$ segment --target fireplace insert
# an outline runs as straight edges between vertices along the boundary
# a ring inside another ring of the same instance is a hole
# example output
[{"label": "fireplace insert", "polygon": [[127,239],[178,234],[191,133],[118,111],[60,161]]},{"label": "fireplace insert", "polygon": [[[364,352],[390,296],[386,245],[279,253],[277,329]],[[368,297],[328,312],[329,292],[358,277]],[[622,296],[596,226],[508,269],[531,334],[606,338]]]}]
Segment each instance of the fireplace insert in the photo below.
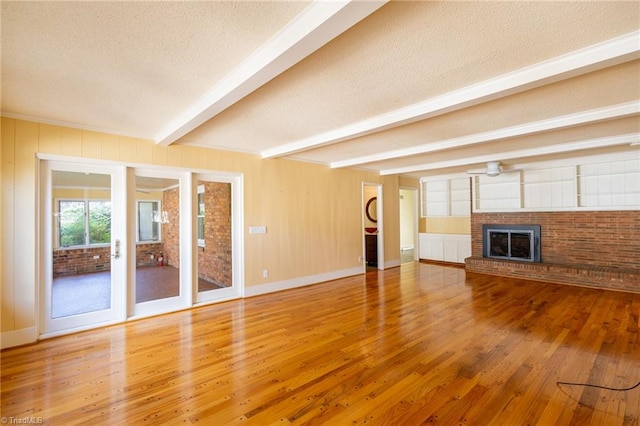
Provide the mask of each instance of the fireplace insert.
[{"label": "fireplace insert", "polygon": [[483,227],[483,257],[501,259],[534,262],[541,262],[540,225],[507,225],[485,224]]}]

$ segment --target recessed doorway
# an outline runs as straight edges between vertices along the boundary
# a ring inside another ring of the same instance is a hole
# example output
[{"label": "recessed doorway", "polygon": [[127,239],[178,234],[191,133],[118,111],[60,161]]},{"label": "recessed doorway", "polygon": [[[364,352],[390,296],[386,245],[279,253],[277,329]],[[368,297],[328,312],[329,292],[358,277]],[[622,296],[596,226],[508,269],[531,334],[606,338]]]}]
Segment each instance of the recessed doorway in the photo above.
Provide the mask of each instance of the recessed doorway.
[{"label": "recessed doorway", "polygon": [[371,270],[384,269],[383,220],[382,208],[383,204],[382,191],[382,184],[363,183],[362,196],[362,207],[363,255],[366,270]]},{"label": "recessed doorway", "polygon": [[400,254],[401,264],[413,262],[418,259],[417,247],[418,235],[418,190],[414,188],[401,188],[399,191],[399,212],[400,234]]}]

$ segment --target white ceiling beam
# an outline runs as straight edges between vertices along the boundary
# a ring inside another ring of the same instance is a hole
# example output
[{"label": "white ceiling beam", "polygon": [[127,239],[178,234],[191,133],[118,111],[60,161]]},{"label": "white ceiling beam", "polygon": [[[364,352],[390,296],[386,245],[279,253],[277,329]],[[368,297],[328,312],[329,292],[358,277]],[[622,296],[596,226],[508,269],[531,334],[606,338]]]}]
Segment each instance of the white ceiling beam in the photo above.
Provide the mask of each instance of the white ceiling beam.
[{"label": "white ceiling beam", "polygon": [[432,142],[427,144],[405,148],[334,162],[330,164],[330,168],[337,168],[346,167],[428,153],[510,138],[531,135],[548,131],[595,123],[608,120],[617,119],[640,114],[640,102],[635,101],[547,119],[465,136],[439,141]]},{"label": "white ceiling beam", "polygon": [[384,5],[389,0],[353,1],[354,0],[332,1],[316,0],[263,46],[255,52],[229,74],[209,90],[199,99],[158,133],[155,140],[158,145],[169,145],[243,98],[315,51]]},{"label": "white ceiling beam", "polygon": [[452,167],[468,166],[491,161],[500,161],[547,155],[557,154],[582,150],[633,144],[640,141],[640,133],[626,134],[554,145],[503,152],[496,154],[490,154],[478,156],[461,158],[451,160],[404,167],[381,170],[380,175],[388,175],[419,172]]},{"label": "white ceiling beam", "polygon": [[262,152],[262,158],[273,158],[313,149],[433,117],[511,95],[527,90],[640,58],[640,30],[536,64],[411,105],[349,125],[307,138],[282,145]]}]

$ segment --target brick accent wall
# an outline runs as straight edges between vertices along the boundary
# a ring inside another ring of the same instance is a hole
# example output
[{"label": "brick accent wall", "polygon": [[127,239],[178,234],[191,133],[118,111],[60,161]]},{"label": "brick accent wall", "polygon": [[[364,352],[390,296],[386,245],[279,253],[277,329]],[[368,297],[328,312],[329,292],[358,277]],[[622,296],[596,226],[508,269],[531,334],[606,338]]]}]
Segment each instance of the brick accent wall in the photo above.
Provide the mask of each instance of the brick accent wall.
[{"label": "brick accent wall", "polygon": [[[152,266],[157,266],[157,258],[160,253],[164,253],[165,249],[163,243],[146,243],[142,244],[137,244],[136,249],[136,265],[141,267]],[[155,256],[151,259],[151,255]]]},{"label": "brick accent wall", "polygon": [[[199,276],[222,287],[230,287],[232,283],[232,246],[231,223],[231,185],[227,183],[206,182],[205,187],[205,247],[198,247],[198,270]],[[169,223],[162,224],[162,243],[146,243],[136,245],[136,266],[157,266],[157,257],[161,252],[164,257],[164,264],[180,268],[179,241],[179,188],[164,191],[162,209],[168,212]],[[98,248],[85,248],[56,250],[53,254],[53,272],[54,276],[106,271],[110,270],[110,247],[100,247]],[[150,259],[153,253],[155,259]],[[98,259],[92,258],[98,255]]]},{"label": "brick accent wall", "polygon": [[205,247],[198,247],[198,275],[206,280],[214,283],[223,287],[230,287],[232,283],[232,248],[231,225],[231,185],[227,183],[206,182],[204,195],[205,203]]},{"label": "brick accent wall", "polygon": [[175,188],[163,192],[162,210],[168,212],[169,219],[169,223],[162,224],[162,239],[164,247],[164,264],[180,268],[180,251],[179,253],[180,237],[179,227],[180,221],[179,196],[179,188]]},{"label": "brick accent wall", "polygon": [[[111,256],[110,258],[111,248],[108,246],[104,247],[97,247],[73,249],[66,249],[54,250],[53,255],[53,277],[67,275],[106,271],[110,270]],[[94,259],[95,255],[99,258]]]},{"label": "brick accent wall", "polygon": [[[467,271],[580,285],[640,292],[640,211],[585,211],[583,212],[525,212],[503,213],[473,213],[471,219],[472,257],[467,259],[466,266]],[[542,264],[535,264],[482,258],[482,224],[541,224],[541,232]]]},{"label": "brick accent wall", "polygon": [[[67,249],[55,250],[53,253],[53,277],[76,274],[109,271],[111,263],[111,247],[92,247],[90,248]],[[157,262],[156,258],[160,252],[164,252],[163,243],[155,243],[151,244],[138,244],[136,247],[136,266],[155,266]],[[154,259],[149,258],[152,253],[154,255]],[[95,260],[94,256],[100,256]]]}]

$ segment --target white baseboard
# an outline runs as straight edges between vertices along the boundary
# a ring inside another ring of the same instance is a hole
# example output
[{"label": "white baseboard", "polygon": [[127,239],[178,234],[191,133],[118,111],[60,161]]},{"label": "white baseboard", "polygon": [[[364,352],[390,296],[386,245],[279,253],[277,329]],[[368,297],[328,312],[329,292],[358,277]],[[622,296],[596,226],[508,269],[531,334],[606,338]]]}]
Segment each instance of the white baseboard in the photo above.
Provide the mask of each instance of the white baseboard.
[{"label": "white baseboard", "polygon": [[36,342],[38,338],[36,326],[22,329],[11,331],[2,332],[0,337],[1,343],[0,345],[2,349],[13,347]]},{"label": "white baseboard", "polygon": [[401,265],[401,261],[399,259],[395,259],[397,260],[387,261],[384,264],[384,269],[388,269],[396,267],[398,267]]},{"label": "white baseboard", "polygon": [[364,273],[365,271],[363,267],[357,267],[349,269],[320,274],[264,284],[244,288],[244,297],[248,297],[271,293],[316,284],[323,282],[347,277]]}]

